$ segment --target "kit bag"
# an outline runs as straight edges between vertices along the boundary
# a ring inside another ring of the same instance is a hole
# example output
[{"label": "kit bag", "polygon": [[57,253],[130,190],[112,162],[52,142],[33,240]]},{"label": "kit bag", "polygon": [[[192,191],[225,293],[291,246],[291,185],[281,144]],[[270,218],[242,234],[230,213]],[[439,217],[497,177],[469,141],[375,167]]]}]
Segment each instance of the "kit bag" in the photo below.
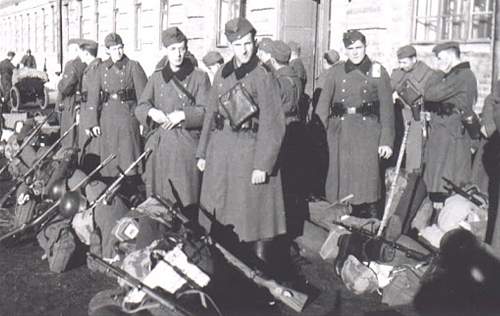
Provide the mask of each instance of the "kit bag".
[{"label": "kit bag", "polygon": [[74,233],[71,226],[70,220],[58,216],[58,217],[42,230],[37,236],[38,241],[45,253],[49,264],[49,269],[53,272],[60,273],[65,271],[68,267],[70,260],[76,249],[76,242]]}]

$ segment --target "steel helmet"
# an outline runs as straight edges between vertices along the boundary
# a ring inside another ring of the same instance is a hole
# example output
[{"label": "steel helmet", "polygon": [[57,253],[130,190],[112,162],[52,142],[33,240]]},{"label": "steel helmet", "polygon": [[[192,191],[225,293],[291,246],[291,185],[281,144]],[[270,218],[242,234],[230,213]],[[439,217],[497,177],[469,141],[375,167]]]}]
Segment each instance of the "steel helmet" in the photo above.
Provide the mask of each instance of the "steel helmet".
[{"label": "steel helmet", "polygon": [[57,201],[58,200],[68,191],[67,184],[67,179],[63,177],[56,180],[52,183],[47,191],[49,196],[53,201]]},{"label": "steel helmet", "polygon": [[75,191],[69,191],[64,194],[61,198],[59,206],[59,211],[62,216],[66,218],[70,218],[80,211],[84,211],[87,206],[87,201],[79,192]]}]

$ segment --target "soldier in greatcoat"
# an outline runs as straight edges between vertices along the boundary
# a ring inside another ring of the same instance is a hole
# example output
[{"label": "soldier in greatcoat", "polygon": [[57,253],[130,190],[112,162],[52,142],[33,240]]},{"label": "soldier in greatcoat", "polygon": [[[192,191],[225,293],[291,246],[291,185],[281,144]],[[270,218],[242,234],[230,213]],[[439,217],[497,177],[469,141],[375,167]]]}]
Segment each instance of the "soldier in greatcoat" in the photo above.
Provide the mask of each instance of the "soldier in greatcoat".
[{"label": "soldier in greatcoat", "polygon": [[[198,204],[200,184],[200,172],[197,168],[195,155],[202,126],[211,85],[207,74],[194,66],[190,59],[184,57],[187,50],[187,37],[176,27],[171,27],[162,32],[162,40],[168,60],[166,65],[156,70],[147,83],[135,112],[136,118],[145,126],[152,124],[150,135],[147,140],[145,147],[155,149],[147,161],[144,177],[147,195],[156,194],[164,198],[176,201],[168,180],[171,180],[179,194],[183,204],[186,206]],[[152,220],[148,219],[141,222],[140,236],[141,246],[145,246],[158,237],[157,223]]]},{"label": "soldier in greatcoat", "polygon": [[[275,169],[285,130],[285,120],[276,80],[260,64],[255,52],[255,29],[246,18],[237,18],[225,23],[225,33],[235,56],[226,63],[216,75],[210,97],[197,154],[199,168],[205,170],[201,192],[201,205],[209,212],[213,213],[221,224],[234,224],[234,230],[241,240],[252,244],[257,254],[266,261],[273,245],[272,239],[286,232],[286,228],[281,179]],[[231,106],[247,109],[244,112],[252,115],[246,116],[228,115],[222,106],[221,100],[229,110]],[[232,93],[245,96],[245,101],[231,99]],[[258,107],[258,114],[248,109],[252,103]],[[200,222],[208,227],[208,221],[201,215]]]},{"label": "soldier in greatcoat", "polygon": [[7,55],[7,58],[0,62],[0,81],[3,94],[3,102],[6,103],[10,100],[10,90],[12,87],[12,82],[13,70],[16,68],[12,62],[12,61],[16,53],[9,51]]},{"label": "soldier in greatcoat", "polygon": [[100,161],[100,146],[99,137],[102,133],[99,125],[98,114],[101,105],[100,103],[94,104],[88,102],[88,92],[93,83],[96,81],[99,75],[99,66],[103,63],[101,59],[97,57],[98,47],[98,43],[91,40],[84,40],[80,46],[81,50],[81,58],[87,65],[83,73],[82,79],[81,98],[80,120],[79,127],[79,155],[81,163],[81,167],[84,172],[88,172],[96,167]]},{"label": "soldier in greatcoat", "polygon": [[424,92],[424,98],[426,110],[431,112],[430,129],[428,140],[426,146],[424,161],[425,161],[424,180],[433,202],[442,202],[447,193],[442,177],[446,177],[458,185],[469,182],[471,178],[471,139],[462,122],[462,118],[474,115],[473,107],[477,100],[477,83],[476,78],[470,67],[469,62],[463,62],[460,57],[460,50],[458,42],[447,42],[436,45],[433,50],[437,58],[440,71],[435,73],[429,80]]},{"label": "soldier in greatcoat", "polygon": [[303,223],[307,216],[307,207],[304,180],[306,176],[304,167],[306,163],[304,159],[305,151],[305,125],[299,120],[299,99],[302,92],[302,84],[298,76],[288,63],[290,59],[291,51],[290,47],[281,40],[271,41],[270,48],[271,53],[270,64],[273,70],[273,73],[278,82],[286,124],[286,130],[279,158],[279,165],[282,179],[286,216],[287,214],[287,233],[292,239],[298,236],[302,235]]},{"label": "soldier in greatcoat", "polygon": [[[79,46],[81,43],[81,39],[70,39],[68,42],[68,52],[71,59],[65,64],[61,80],[58,83],[58,90],[57,103],[58,109],[61,113],[60,120],[60,131],[61,135],[67,131],[70,126],[74,123],[81,103],[80,97],[83,72],[87,65],[79,58],[80,50]],[[74,128],[70,133],[62,142],[62,147],[66,148],[73,147],[78,147],[78,129]]]},{"label": "soldier in greatcoat", "polygon": [[325,191],[327,200],[333,203],[350,194],[355,195],[350,201],[353,206],[353,215],[361,217],[381,217],[380,209],[376,204],[381,196],[381,182],[379,168],[379,158],[387,159],[391,157],[394,137],[394,110],[392,102],[392,92],[389,75],[380,63],[372,61],[366,54],[366,38],[360,31],[352,30],[345,33],[343,40],[348,60],[340,63],[330,69],[318,102],[316,111],[326,130],[329,150],[329,166]]},{"label": "soldier in greatcoat", "polygon": [[[101,174],[105,177],[115,177],[117,173],[117,166],[124,170],[142,153],[142,149],[139,123],[134,114],[138,99],[142,93],[147,81],[146,75],[139,62],[129,59],[124,53],[123,39],[116,33],[109,33],[105,39],[106,52],[111,57],[106,60],[98,67],[99,73],[93,84],[89,85],[87,103],[93,105],[102,104],[102,108],[98,113],[98,125],[100,129],[100,157],[107,157],[114,153],[117,157],[101,170]],[[140,174],[140,165],[129,174],[134,175]]]}]

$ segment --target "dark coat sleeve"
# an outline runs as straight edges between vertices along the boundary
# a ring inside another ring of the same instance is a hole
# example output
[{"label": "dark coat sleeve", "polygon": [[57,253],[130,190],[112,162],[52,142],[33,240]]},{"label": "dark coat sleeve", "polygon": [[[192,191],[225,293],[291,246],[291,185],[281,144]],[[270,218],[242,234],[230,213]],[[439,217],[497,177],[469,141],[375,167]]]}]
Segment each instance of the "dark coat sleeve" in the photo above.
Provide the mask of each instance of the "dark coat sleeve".
[{"label": "dark coat sleeve", "polygon": [[65,67],[62,77],[58,84],[58,90],[60,94],[64,97],[74,94],[76,92],[78,83],[79,83],[78,72],[73,62],[68,62]]},{"label": "dark coat sleeve", "polygon": [[379,146],[388,146],[392,148],[394,143],[395,131],[394,108],[392,98],[392,90],[389,76],[386,70],[381,66],[381,77],[378,81],[377,88],[380,105],[380,122],[382,126],[381,135],[380,139]]},{"label": "dark coat sleeve", "polygon": [[196,74],[196,89],[194,95],[196,102],[196,106],[186,106],[184,109],[185,116],[185,120],[183,124],[184,128],[189,129],[198,129],[202,127],[206,109],[206,105],[208,104],[209,91],[211,86],[209,78],[207,74],[200,72]]},{"label": "dark coat sleeve", "polygon": [[276,80],[262,70],[262,80],[257,80],[256,84],[257,90],[257,102],[259,105],[259,128],[257,134],[254,161],[254,170],[258,170],[265,171],[269,174],[271,174],[275,165],[281,146],[285,131],[286,126],[284,113],[281,107],[281,101],[279,93],[279,88]]},{"label": "dark coat sleeve", "polygon": [[335,80],[334,82],[335,72],[333,67],[328,72],[326,76],[318,102],[316,112],[322,123],[325,129],[328,128],[328,119],[330,108],[330,104],[332,103],[335,90]]},{"label": "dark coat sleeve", "polygon": [[154,73],[147,82],[140,96],[138,104],[134,111],[136,117],[141,125],[146,126],[150,125],[150,120],[148,116],[149,110],[154,107],[154,81],[153,79],[155,75]]},{"label": "dark coat sleeve", "polygon": [[[92,104],[88,99],[84,106],[81,107],[80,123],[84,129],[89,129],[95,126],[99,125],[98,119],[98,115],[99,101],[96,102],[95,99]],[[91,69],[87,74],[87,78],[90,84],[99,80],[99,74],[97,69]]]},{"label": "dark coat sleeve", "polygon": [[[101,80],[101,72],[105,66],[101,65],[96,68],[93,76],[93,80],[89,81],[87,94],[87,104],[92,105],[99,105],[100,103]],[[95,119],[96,124],[91,126],[96,126],[100,125],[100,124],[97,118],[98,116],[98,106],[95,106],[93,110],[95,113],[91,114]]]},{"label": "dark coat sleeve", "polygon": [[141,65],[137,62],[133,62],[132,77],[136,94],[137,98],[141,96],[144,89],[148,80],[146,75]]}]

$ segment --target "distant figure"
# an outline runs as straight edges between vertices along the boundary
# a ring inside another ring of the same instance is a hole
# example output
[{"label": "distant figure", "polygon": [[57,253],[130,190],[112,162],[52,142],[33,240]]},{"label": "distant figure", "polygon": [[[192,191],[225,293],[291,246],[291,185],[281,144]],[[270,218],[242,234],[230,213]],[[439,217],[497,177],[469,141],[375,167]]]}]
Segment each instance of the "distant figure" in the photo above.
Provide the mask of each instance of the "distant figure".
[{"label": "distant figure", "polygon": [[20,63],[21,65],[22,63],[23,67],[32,68],[36,69],[37,67],[35,58],[31,53],[31,49],[29,49],[26,51],[26,55],[23,56]]},{"label": "distant figure", "polygon": [[292,41],[288,43],[288,44],[291,49],[291,55],[289,64],[292,69],[296,72],[298,77],[301,79],[302,85],[303,85],[302,89],[303,91],[307,82],[307,73],[304,66],[302,59],[300,58],[301,52],[301,48],[299,44],[296,42]]},{"label": "distant figure", "polygon": [[209,76],[210,82],[213,83],[213,79],[215,75],[215,74],[222,65],[224,62],[224,60],[221,54],[217,51],[210,51],[204,56],[202,60],[208,70],[208,72],[207,72]]},{"label": "distant figure", "polygon": [[262,38],[259,42],[258,44],[257,55],[261,62],[261,63],[268,72],[272,72],[272,67],[270,63],[271,55],[271,47],[272,39],[270,38]]},{"label": "distant figure", "polygon": [[0,62],[0,74],[1,86],[3,98],[3,102],[6,103],[9,101],[10,95],[10,90],[12,86],[12,80],[13,70],[16,68],[12,62],[12,61],[16,53],[9,51],[7,55],[7,58]]}]

